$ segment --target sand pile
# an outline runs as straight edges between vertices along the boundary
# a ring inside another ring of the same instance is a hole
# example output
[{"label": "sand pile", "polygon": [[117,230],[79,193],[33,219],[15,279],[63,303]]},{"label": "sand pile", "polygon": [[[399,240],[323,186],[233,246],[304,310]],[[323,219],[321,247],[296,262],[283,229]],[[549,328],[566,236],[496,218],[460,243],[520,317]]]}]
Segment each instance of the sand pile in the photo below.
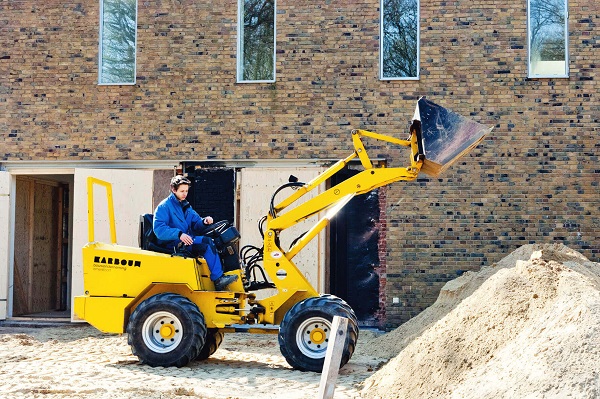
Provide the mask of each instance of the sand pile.
[{"label": "sand pile", "polygon": [[520,248],[493,266],[484,268],[478,273],[469,272],[445,285],[436,303],[401,327],[379,338],[371,347],[373,356],[392,358],[385,366],[365,381],[362,393],[366,398],[561,398],[565,397],[584,398],[600,397],[600,264],[591,262],[577,252],[562,245],[528,245]]}]

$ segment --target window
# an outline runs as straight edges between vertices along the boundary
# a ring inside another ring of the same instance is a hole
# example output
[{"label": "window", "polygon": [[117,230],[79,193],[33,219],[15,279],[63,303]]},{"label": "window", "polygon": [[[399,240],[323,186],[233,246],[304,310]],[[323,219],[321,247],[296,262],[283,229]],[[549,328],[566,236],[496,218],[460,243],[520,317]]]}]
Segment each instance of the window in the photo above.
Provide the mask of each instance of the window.
[{"label": "window", "polygon": [[567,15],[567,0],[529,0],[528,11],[529,73],[529,77],[568,77]]},{"label": "window", "polygon": [[239,0],[238,25],[238,82],[275,82],[275,13],[276,7],[275,0]]},{"label": "window", "polygon": [[381,0],[381,26],[380,59],[380,79],[419,79],[419,0]]},{"label": "window", "polygon": [[99,61],[99,84],[135,84],[136,54],[137,10],[137,0],[101,0],[100,7],[100,38]]}]

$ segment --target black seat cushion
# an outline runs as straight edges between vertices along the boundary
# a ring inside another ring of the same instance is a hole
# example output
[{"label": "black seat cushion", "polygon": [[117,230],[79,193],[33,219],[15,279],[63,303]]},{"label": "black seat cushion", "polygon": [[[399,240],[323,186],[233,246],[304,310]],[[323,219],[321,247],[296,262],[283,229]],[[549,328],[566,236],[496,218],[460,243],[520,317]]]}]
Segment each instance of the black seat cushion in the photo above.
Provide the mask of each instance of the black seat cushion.
[{"label": "black seat cushion", "polygon": [[174,254],[174,249],[172,248],[170,249],[162,247],[158,244],[157,238],[153,230],[153,214],[145,214],[140,216],[139,245],[141,249],[168,254]]}]

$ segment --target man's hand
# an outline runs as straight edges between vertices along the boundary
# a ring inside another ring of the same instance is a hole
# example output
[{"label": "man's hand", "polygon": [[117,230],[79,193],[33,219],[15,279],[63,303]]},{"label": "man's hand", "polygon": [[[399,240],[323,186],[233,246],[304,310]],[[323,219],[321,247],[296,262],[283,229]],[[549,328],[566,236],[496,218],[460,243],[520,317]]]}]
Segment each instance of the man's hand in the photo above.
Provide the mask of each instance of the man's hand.
[{"label": "man's hand", "polygon": [[213,218],[210,216],[206,216],[205,218],[204,216],[203,222],[205,225],[209,225],[213,223]]},{"label": "man's hand", "polygon": [[181,233],[180,240],[186,245],[192,245],[194,241],[193,242],[193,238],[189,235],[184,233],[182,235]]}]

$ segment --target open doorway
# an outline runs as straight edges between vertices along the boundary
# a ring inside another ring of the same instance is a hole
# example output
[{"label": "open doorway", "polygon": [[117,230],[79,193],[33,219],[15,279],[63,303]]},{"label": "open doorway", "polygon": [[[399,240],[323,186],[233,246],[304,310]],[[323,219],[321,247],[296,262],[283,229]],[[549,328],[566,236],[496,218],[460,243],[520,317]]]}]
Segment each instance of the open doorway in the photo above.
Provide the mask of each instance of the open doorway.
[{"label": "open doorway", "polygon": [[72,195],[73,175],[44,175],[42,176],[17,176],[16,182],[13,279],[12,304],[12,317],[51,318],[70,318],[70,281],[72,212]]}]

